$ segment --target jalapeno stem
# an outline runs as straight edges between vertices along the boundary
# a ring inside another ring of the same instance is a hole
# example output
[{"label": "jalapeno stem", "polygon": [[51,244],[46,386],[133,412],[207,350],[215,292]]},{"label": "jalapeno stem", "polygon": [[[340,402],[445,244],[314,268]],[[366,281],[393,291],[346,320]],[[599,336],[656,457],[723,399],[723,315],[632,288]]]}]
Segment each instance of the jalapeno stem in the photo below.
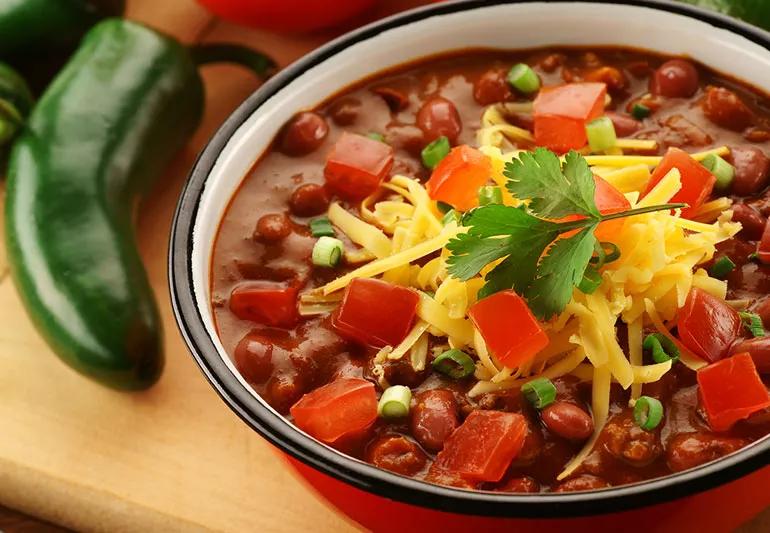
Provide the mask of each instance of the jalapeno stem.
[{"label": "jalapeno stem", "polygon": [[239,65],[251,70],[260,77],[267,78],[273,73],[277,66],[274,60],[268,56],[262,53],[247,47],[233,44],[224,44],[212,43],[191,46],[189,49],[195,63],[199,65],[204,65],[212,63],[231,63]]}]

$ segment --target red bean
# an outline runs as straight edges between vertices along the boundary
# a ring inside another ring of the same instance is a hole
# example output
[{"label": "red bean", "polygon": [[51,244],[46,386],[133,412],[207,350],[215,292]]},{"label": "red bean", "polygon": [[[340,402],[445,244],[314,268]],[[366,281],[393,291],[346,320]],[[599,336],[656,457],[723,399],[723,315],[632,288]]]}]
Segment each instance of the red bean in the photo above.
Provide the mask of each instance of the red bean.
[{"label": "red bean", "polygon": [[763,322],[764,328],[770,328],[770,296],[767,296],[759,302],[753,307],[752,311],[760,316]]},{"label": "red bean", "polygon": [[[770,337],[760,337],[748,339],[735,345],[731,350],[731,354],[749,353],[759,373],[770,373]],[[763,318],[763,323],[766,327],[770,320],[770,299],[766,299],[761,307],[753,310]]]},{"label": "red bean", "polygon": [[386,435],[379,438],[368,447],[367,454],[367,461],[376,466],[405,476],[413,476],[423,469],[428,459],[426,454],[415,443],[403,436],[397,435]]},{"label": "red bean", "polygon": [[557,493],[596,490],[610,487],[609,483],[600,477],[588,474],[584,474],[575,477],[563,482],[555,487],[552,491]]},{"label": "red bean", "polygon": [[414,436],[423,447],[431,451],[438,451],[442,449],[445,441],[454,430],[459,426],[458,405],[453,393],[444,389],[434,389],[416,395],[416,405],[411,411],[410,427]]},{"label": "red bean", "polygon": [[424,133],[426,142],[430,142],[441,136],[445,136],[449,139],[450,143],[454,144],[462,128],[461,120],[458,112],[454,104],[445,98],[436,96],[429,99],[423,104],[417,114],[416,121],[417,125]]},{"label": "red bean", "polygon": [[291,119],[283,129],[280,140],[280,145],[281,151],[290,156],[301,156],[309,154],[318,148],[322,143],[328,134],[329,130],[328,125],[323,117],[317,113],[313,112],[301,112]]},{"label": "red bean", "polygon": [[540,492],[540,485],[534,478],[527,476],[522,476],[520,477],[514,477],[504,483],[494,490],[498,492],[521,493],[536,493]]},{"label": "red bean", "polygon": [[749,146],[736,147],[731,150],[732,160],[735,167],[735,176],[732,187],[734,193],[743,196],[747,196],[756,194],[763,190],[768,184],[768,178],[770,178],[770,160],[760,148]]},{"label": "red bean", "polygon": [[555,53],[547,56],[540,61],[538,65],[542,70],[548,73],[554,72],[557,68],[563,64],[565,60],[565,56],[561,54]]},{"label": "red bean", "polygon": [[687,98],[693,96],[698,89],[699,85],[699,75],[693,64],[688,61],[680,59],[672,59],[662,64],[654,73],[650,80],[650,89],[652,93],[661,95],[667,97]]},{"label": "red bean", "polygon": [[258,220],[254,236],[255,239],[263,242],[276,242],[282,240],[290,234],[291,230],[291,221],[283,214],[269,214],[263,216]]},{"label": "red bean", "polygon": [[627,115],[612,112],[608,112],[605,114],[609,117],[613,124],[618,137],[627,137],[632,135],[638,131],[641,127],[641,122]]},{"label": "red bean", "polygon": [[509,84],[506,78],[506,72],[501,69],[491,69],[484,72],[474,84],[473,95],[477,103],[484,106],[500,102],[506,101],[512,98],[512,92]]},{"label": "red bean", "polygon": [[289,201],[290,208],[293,214],[303,217],[309,217],[319,215],[326,212],[330,201],[325,189],[321,186],[316,184],[304,184],[294,190]]},{"label": "red bean", "polygon": [[541,411],[541,419],[548,430],[552,433],[563,438],[573,441],[583,441],[589,438],[593,434],[594,426],[592,418],[586,411],[575,405],[569,402],[560,401],[552,404]]},{"label": "red bean", "polygon": [[741,131],[751,125],[754,119],[753,113],[736,94],[729,90],[724,88],[709,87],[703,100],[701,105],[704,113],[711,122],[722,127],[736,131]]},{"label": "red bean", "polygon": [[295,373],[281,373],[271,377],[267,384],[267,387],[264,395],[269,404],[279,412],[283,414],[288,413],[290,407],[300,399],[305,392],[305,387],[299,375]]},{"label": "red bean", "polygon": [[403,92],[397,89],[390,87],[377,87],[372,89],[372,91],[383,99],[391,111],[391,112],[396,113],[407,108],[409,104],[408,96]]},{"label": "red bean", "polygon": [[712,461],[729,454],[747,445],[749,441],[745,439],[722,436],[704,432],[677,434],[669,443],[667,449],[667,465],[672,472],[679,472]]},{"label": "red bean", "polygon": [[624,73],[620,70],[614,67],[604,66],[593,70],[585,74],[583,78],[587,81],[596,82],[601,82],[607,84],[607,90],[612,93],[618,93],[624,91],[628,85],[628,81]]},{"label": "red bean", "polygon": [[750,240],[759,240],[762,236],[766,222],[766,218],[760,214],[757,210],[750,206],[745,204],[733,204],[732,209],[733,213],[732,220],[741,223],[743,228],[741,231],[741,235]]},{"label": "red bean", "polygon": [[359,99],[352,97],[345,97],[335,101],[329,109],[329,114],[334,122],[338,125],[343,126],[348,126],[353,124],[357,119],[361,109],[361,102]]},{"label": "red bean", "polygon": [[259,335],[252,332],[243,337],[236,347],[234,353],[234,359],[236,366],[246,380],[252,383],[261,384],[269,379],[273,370],[273,364],[272,360],[273,350],[273,345],[266,341]]}]

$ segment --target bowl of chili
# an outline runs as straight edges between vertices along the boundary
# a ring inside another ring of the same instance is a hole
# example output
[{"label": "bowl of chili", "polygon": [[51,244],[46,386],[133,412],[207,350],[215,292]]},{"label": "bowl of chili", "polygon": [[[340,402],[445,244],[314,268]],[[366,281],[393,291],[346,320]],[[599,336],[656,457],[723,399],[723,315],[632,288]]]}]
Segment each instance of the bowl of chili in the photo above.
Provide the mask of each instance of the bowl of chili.
[{"label": "bowl of chili", "polygon": [[[223,125],[199,158],[180,200],[172,232],[169,269],[174,307],[182,334],[205,375],[233,411],[285,454],[291,465],[330,502],[367,528],[470,529],[598,527],[729,530],[770,504],[763,488],[770,481],[766,373],[763,308],[770,284],[762,282],[765,226],[761,203],[770,172],[763,102],[770,87],[770,36],[761,30],[704,10],[661,0],[638,2],[450,2],[405,13],[352,32],[291,65],[248,99]],[[647,264],[656,245],[664,246],[655,275]],[[623,290],[625,304],[611,298],[612,289]],[[646,284],[633,276],[651,274]]]}]

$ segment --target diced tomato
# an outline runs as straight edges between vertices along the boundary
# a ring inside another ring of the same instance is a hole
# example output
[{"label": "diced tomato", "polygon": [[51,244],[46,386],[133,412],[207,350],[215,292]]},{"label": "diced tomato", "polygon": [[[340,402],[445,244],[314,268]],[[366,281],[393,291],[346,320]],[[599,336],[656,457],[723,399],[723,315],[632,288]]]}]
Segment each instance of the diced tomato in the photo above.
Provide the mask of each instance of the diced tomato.
[{"label": "diced tomato", "polygon": [[681,175],[681,190],[670,199],[672,203],[686,203],[690,206],[682,211],[682,218],[691,218],[693,214],[711,195],[716,178],[701,164],[684,151],[678,148],[669,148],[661,162],[653,172],[645,193],[649,193],[673,168],[677,168]]},{"label": "diced tomato", "polygon": [[[594,201],[601,214],[606,215],[625,211],[631,208],[631,204],[624,195],[607,181],[595,174],[594,173],[595,188]],[[612,241],[624,223],[622,219],[601,222],[595,231],[595,236],[601,241]],[[578,220],[585,217],[576,215],[572,215],[558,220],[560,222]],[[560,237],[565,238],[575,234],[580,230],[574,231],[565,233]]]},{"label": "diced tomato", "polygon": [[346,288],[341,305],[332,317],[332,325],[344,336],[365,345],[381,348],[388,345],[396,346],[406,337],[413,323],[419,298],[418,294],[413,290],[375,279],[363,278],[356,278]]},{"label": "diced tomato", "polygon": [[349,200],[360,200],[375,192],[390,170],[393,164],[393,148],[387,144],[360,135],[344,132],[328,155],[324,172],[327,185],[340,196]]},{"label": "diced tomato", "polygon": [[467,211],[478,205],[478,189],[487,183],[491,176],[492,168],[488,157],[472,147],[465,145],[454,147],[447,156],[436,166],[427,184],[427,191],[433,200],[444,202],[462,211]]},{"label": "diced tomato", "polygon": [[299,318],[297,304],[298,288],[277,282],[263,281],[249,281],[237,285],[231,293],[229,304],[231,311],[239,318],[270,326],[289,328],[295,326]]},{"label": "diced tomato", "polygon": [[738,421],[747,418],[752,414],[763,409],[770,407],[770,394],[760,378],[750,355],[743,352],[698,370],[697,377],[701,404],[705,410],[711,428],[715,431],[725,431]]},{"label": "diced tomato", "polygon": [[502,478],[512,461],[520,453],[527,430],[526,418],[519,414],[498,411],[476,410],[469,415],[461,426],[454,431],[447,440],[443,449],[436,458],[435,466],[438,471],[457,473],[464,478],[480,481],[496,482]]},{"label": "diced tomato", "polygon": [[758,245],[757,252],[758,259],[764,264],[770,264],[770,218],[765,224],[765,225],[761,240]]},{"label": "diced tomato", "polygon": [[690,291],[683,308],[679,310],[677,326],[679,338],[684,346],[703,359],[712,363],[718,361],[724,357],[740,333],[742,326],[741,318],[735,310],[724,301],[709,294],[701,289],[694,287]]},{"label": "diced tomato", "polygon": [[559,154],[586,146],[587,138],[585,127],[588,122],[600,116],[604,109],[606,93],[606,83],[572,83],[559,86],[542,88],[534,102],[534,128],[535,144],[549,148]]},{"label": "diced tomato", "polygon": [[514,368],[527,361],[548,345],[549,339],[523,299],[512,290],[507,290],[496,293],[480,300],[470,308],[469,315],[476,328],[483,338],[488,348],[500,363],[510,368]]},{"label": "diced tomato", "polygon": [[321,441],[330,444],[344,438],[366,430],[377,419],[377,399],[374,386],[371,382],[358,378],[342,377],[305,395],[289,409],[297,427]]}]

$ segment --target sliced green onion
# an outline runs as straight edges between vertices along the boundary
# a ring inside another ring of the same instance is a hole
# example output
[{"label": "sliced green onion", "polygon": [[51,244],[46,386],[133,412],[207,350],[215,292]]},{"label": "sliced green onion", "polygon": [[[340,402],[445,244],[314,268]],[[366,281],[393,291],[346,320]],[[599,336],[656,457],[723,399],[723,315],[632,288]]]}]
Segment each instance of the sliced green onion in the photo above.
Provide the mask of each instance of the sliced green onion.
[{"label": "sliced green onion", "polygon": [[602,282],[602,277],[597,268],[590,265],[585,269],[582,279],[578,285],[578,289],[585,294],[593,294],[600,286]]},{"label": "sliced green onion", "polygon": [[312,236],[317,238],[325,236],[332,237],[335,235],[335,232],[330,221],[327,217],[320,217],[315,219],[310,222],[310,227]]},{"label": "sliced green onion", "polygon": [[540,80],[538,76],[530,66],[524,63],[520,63],[513,66],[510,70],[507,76],[507,80],[515,89],[524,94],[531,94],[539,90],[540,86]]},{"label": "sliced green onion", "polygon": [[620,258],[620,250],[618,246],[613,243],[604,241],[600,242],[597,241],[594,246],[594,251],[595,255],[590,258],[590,263],[597,270],[601,269],[605,264],[613,262]]},{"label": "sliced green onion", "polygon": [[480,206],[483,206],[493,204],[502,204],[503,200],[502,191],[500,187],[494,186],[483,186],[479,188],[478,195],[478,201]]},{"label": "sliced green onion", "polygon": [[594,152],[602,152],[613,148],[617,143],[617,138],[614,126],[610,118],[605,115],[592,121],[586,125],[586,131],[590,149]]},{"label": "sliced green onion", "polygon": [[759,262],[759,256],[758,252],[753,252],[747,256],[748,261],[755,262]]},{"label": "sliced green onion", "polygon": [[370,132],[365,136],[373,140],[387,144],[384,135],[378,132]]},{"label": "sliced green onion", "polygon": [[452,378],[459,379],[469,376],[475,372],[475,363],[469,355],[458,349],[450,349],[435,358],[432,364],[434,369]]},{"label": "sliced green onion", "polygon": [[394,418],[403,418],[409,415],[411,396],[411,391],[408,387],[401,385],[395,385],[385,389],[378,403],[378,415],[383,418],[393,419]]},{"label": "sliced green onion", "polygon": [[655,363],[664,363],[670,360],[675,363],[680,357],[680,350],[670,338],[660,333],[655,333],[647,336],[643,342],[643,349],[650,352]]},{"label": "sliced green onion", "polygon": [[760,316],[756,314],[748,312],[738,312],[744,325],[751,334],[755,337],[763,337],[767,335],[764,329],[762,320]]},{"label": "sliced green onion", "polygon": [[344,244],[338,239],[327,236],[321,236],[315,244],[312,253],[312,261],[315,266],[324,267],[334,267],[338,265],[344,251]]},{"label": "sliced green onion", "polygon": [[654,398],[647,396],[641,396],[635,403],[633,412],[634,420],[639,427],[647,431],[652,431],[659,425],[663,418],[664,411],[661,402]]},{"label": "sliced green onion", "polygon": [[715,176],[716,181],[714,186],[716,190],[724,191],[729,188],[735,176],[735,168],[729,163],[721,157],[715,154],[710,154],[703,159],[702,164],[704,166]]},{"label": "sliced green onion", "polygon": [[438,209],[440,213],[445,214],[454,209],[454,207],[450,204],[441,201],[437,201],[436,203],[437,209]]},{"label": "sliced green onion", "polygon": [[714,262],[712,266],[709,271],[710,276],[718,279],[723,280],[736,268],[736,264],[727,256],[722,256]]},{"label": "sliced green onion", "polygon": [[523,385],[521,390],[527,400],[537,409],[543,409],[555,401],[557,391],[555,385],[547,378],[542,377],[533,380]]},{"label": "sliced green onion", "polygon": [[453,209],[444,214],[442,218],[442,224],[445,225],[449,224],[451,222],[455,222],[458,226],[461,225],[462,218],[460,213]]},{"label": "sliced green onion", "polygon": [[650,116],[652,112],[650,108],[642,103],[636,103],[632,105],[631,114],[634,118],[638,120],[642,120]]},{"label": "sliced green onion", "polygon": [[432,170],[450,153],[450,144],[448,138],[445,136],[441,136],[424,147],[421,154],[423,164],[428,168]]}]

